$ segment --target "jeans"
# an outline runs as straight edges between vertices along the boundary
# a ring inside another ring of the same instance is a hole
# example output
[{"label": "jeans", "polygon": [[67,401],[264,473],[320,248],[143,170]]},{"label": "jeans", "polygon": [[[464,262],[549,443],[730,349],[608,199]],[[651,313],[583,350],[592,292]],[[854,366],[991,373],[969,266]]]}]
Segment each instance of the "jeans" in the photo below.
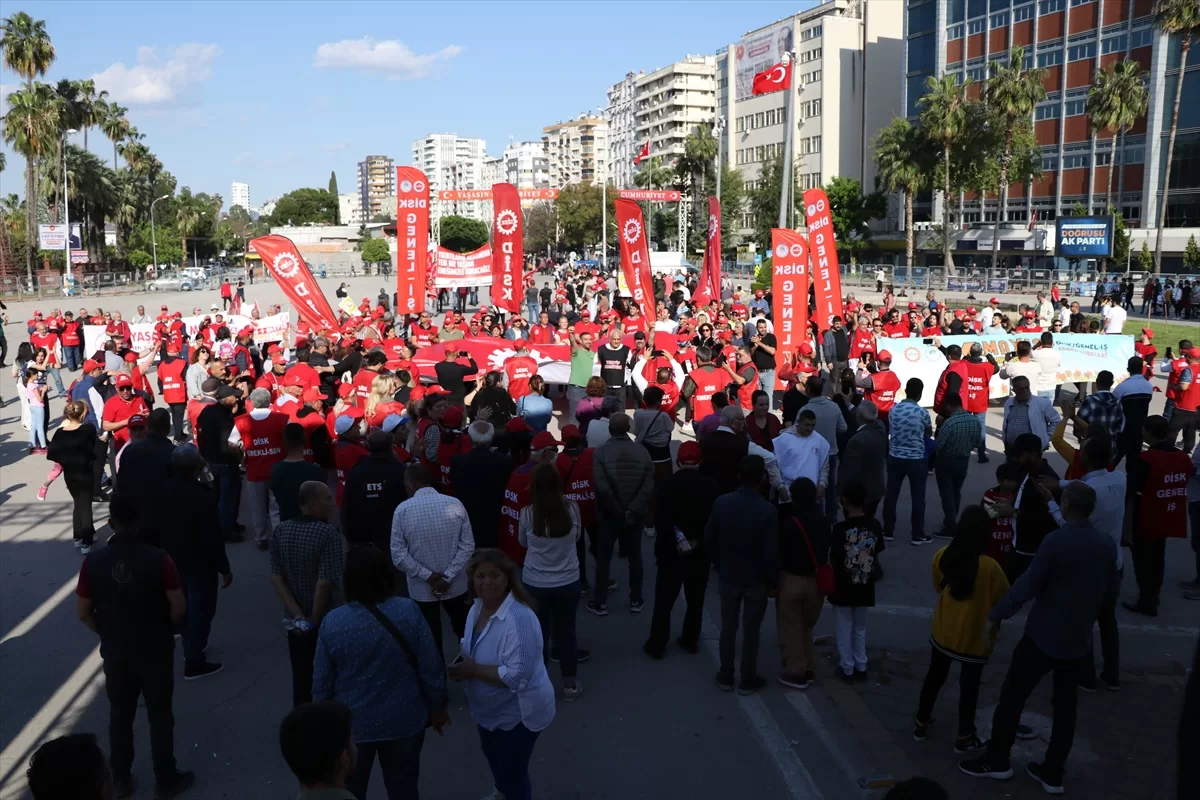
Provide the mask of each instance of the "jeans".
[{"label": "jeans", "polygon": [[82,353],[82,345],[63,345],[63,356],[65,368],[70,371],[74,371],[80,368],[83,362]]},{"label": "jeans", "polygon": [[250,494],[251,526],[256,542],[263,542],[268,540],[274,528],[280,524],[279,511],[274,495],[269,491],[269,481],[254,481],[246,480],[246,486]]},{"label": "jeans", "polygon": [[999,701],[993,716],[992,735],[986,757],[993,769],[1007,768],[1019,721],[1026,701],[1034,689],[1047,672],[1053,672],[1053,693],[1052,698],[1053,718],[1052,731],[1043,761],[1042,777],[1050,781],[1061,780],[1066,760],[1073,743],[1077,712],[1077,691],[1081,659],[1056,659],[1041,651],[1029,637],[1023,637],[1014,650],[1011,663],[1003,684]]},{"label": "jeans", "polygon": [[30,414],[29,443],[30,448],[47,448],[47,441],[45,428],[46,418],[46,405],[35,405],[31,403],[29,407]]},{"label": "jeans", "polygon": [[704,599],[711,565],[706,558],[677,554],[667,559],[658,557],[654,593],[654,605],[647,647],[657,653],[664,652],[670,635],[671,623],[671,614],[681,589],[684,593],[685,613],[680,639],[684,645],[695,646],[698,642],[702,627]]},{"label": "jeans", "polygon": [[839,507],[837,496],[839,458],[837,454],[831,454],[828,458],[828,476],[824,499],[824,511],[831,525],[835,523]]},{"label": "jeans", "polygon": [[186,604],[186,614],[181,626],[185,666],[201,665],[205,662],[205,652],[213,619],[216,611],[218,591],[216,574],[207,575],[181,575]]},{"label": "jeans", "polygon": [[[1116,618],[1117,593],[1114,593],[1101,607],[1098,613],[1097,622],[1100,638],[1103,666],[1101,674],[1104,678],[1114,683],[1119,680],[1119,635]],[[1096,681],[1094,647],[1083,661],[1081,673],[1082,682],[1093,686]],[[1118,587],[1123,577],[1123,567],[1118,572]]]},{"label": "jeans", "polygon": [[577,673],[577,657],[576,616],[582,593],[580,582],[575,581],[566,585],[555,587],[545,587],[525,586],[536,602],[536,612],[541,628],[544,645],[544,657],[548,659],[552,652],[558,655],[562,678],[573,679]]},{"label": "jeans", "polygon": [[937,697],[948,676],[953,662],[958,661],[960,665],[960,672],[958,720],[958,737],[963,738],[976,734],[975,717],[980,685],[984,664],[957,660],[950,657],[936,647],[931,647],[931,659],[929,668],[920,692],[919,704],[916,718],[920,723],[928,724]]},{"label": "jeans", "polygon": [[93,463],[93,483],[92,488],[93,496],[99,496],[103,493],[102,488],[104,469],[107,462],[109,443],[108,439],[102,439],[97,437],[94,451],[95,455]]},{"label": "jeans", "polygon": [[319,631],[315,629],[309,632],[287,631],[287,639],[293,686],[293,708],[312,702],[312,689],[315,655]]},{"label": "jeans", "polygon": [[863,606],[832,606],[835,626],[835,641],[841,669],[846,674],[851,674],[854,670],[865,671],[867,666],[866,647],[866,624],[868,607]]},{"label": "jeans", "polygon": [[526,304],[526,316],[528,324],[535,324],[539,319],[539,312],[540,308],[539,303],[535,302]]},{"label": "jeans", "polygon": [[567,407],[566,412],[566,418],[573,422],[577,423],[576,411],[578,404],[586,395],[586,387],[579,386],[568,384],[566,388]]},{"label": "jeans", "polygon": [[467,594],[463,594],[454,597],[431,601],[416,601],[423,615],[429,626],[435,642],[444,661],[444,652],[442,640],[441,610],[444,608],[451,621],[451,628],[460,641],[465,634],[465,623],[470,607]]},{"label": "jeans", "polygon": [[1177,405],[1171,415],[1167,441],[1174,444],[1182,431],[1184,453],[1191,453],[1194,449],[1196,443],[1197,423],[1197,411],[1180,409]]},{"label": "jeans", "polygon": [[72,527],[73,539],[90,547],[93,543],[95,533],[92,503],[94,498],[91,472],[83,475],[70,474],[65,477],[64,481],[73,501]]},{"label": "jeans", "polygon": [[619,540],[623,542],[623,549],[629,561],[629,595],[631,602],[642,602],[643,567],[641,549],[643,525],[640,521],[628,526],[622,521],[601,519],[598,522],[598,540],[596,556],[595,580],[593,586],[594,601],[598,604],[606,604],[612,557],[615,546]]},{"label": "jeans", "polygon": [[883,516],[883,528],[886,535],[894,535],[896,523],[897,500],[903,483],[906,477],[909,481],[912,506],[911,517],[911,535],[915,539],[923,535],[924,521],[925,490],[928,473],[928,462],[924,459],[902,459],[888,455],[887,461],[887,485]]},{"label": "jeans", "polygon": [[961,491],[966,478],[969,465],[969,456],[939,456],[935,465],[935,477],[944,518],[942,528],[943,535],[952,536],[956,529],[957,516],[961,505]]},{"label": "jeans", "polygon": [[389,740],[356,743],[358,758],[355,772],[346,788],[360,800],[367,800],[367,789],[374,761],[378,758],[388,800],[418,800],[420,757],[426,732],[422,730],[417,735]]},{"label": "jeans", "polygon": [[985,455],[986,449],[987,426],[986,423],[987,411],[981,412],[973,412],[980,423],[982,432],[978,451],[980,456]]},{"label": "jeans", "polygon": [[758,386],[759,390],[766,392],[770,399],[773,395],[775,386],[776,370],[772,370],[760,371],[758,377]]},{"label": "jeans", "polygon": [[824,598],[818,590],[815,577],[795,575],[781,571],[776,600],[777,633],[785,672],[800,675],[815,670],[816,664],[813,654],[813,631],[822,611]]},{"label": "jeans", "polygon": [[719,639],[720,675],[729,682],[733,682],[735,651],[739,611],[742,615],[742,652],[740,672],[742,682],[747,683],[757,676],[757,662],[761,625],[765,615],[768,601],[766,586],[742,587],[721,583],[719,589],[721,612],[721,627]]},{"label": "jeans", "polygon": [[140,697],[144,698],[149,726],[152,757],[155,775],[160,780],[168,780],[175,772],[172,699],[174,674],[172,651],[165,652],[138,659],[103,659],[106,692],[110,705],[109,731],[111,752],[110,764],[114,778],[125,779],[130,778],[134,757],[133,727]]},{"label": "jeans", "polygon": [[58,396],[62,396],[66,393],[61,379],[60,370],[56,367],[47,367],[45,371],[49,377],[53,380],[56,388],[56,393]]},{"label": "jeans", "polygon": [[1134,572],[1139,591],[1138,605],[1150,609],[1157,609],[1164,577],[1166,539],[1148,539],[1135,533],[1132,542],[1131,554],[1134,564]]},{"label": "jeans", "polygon": [[478,725],[481,746],[492,773],[495,786],[506,800],[532,800],[532,788],[528,769],[533,749],[540,732],[531,731],[519,722],[512,730],[488,730]]},{"label": "jeans", "polygon": [[218,517],[223,535],[228,538],[232,533],[236,524],[240,505],[241,487],[241,480],[237,465],[223,464],[210,464],[209,468],[214,476],[218,502]]}]

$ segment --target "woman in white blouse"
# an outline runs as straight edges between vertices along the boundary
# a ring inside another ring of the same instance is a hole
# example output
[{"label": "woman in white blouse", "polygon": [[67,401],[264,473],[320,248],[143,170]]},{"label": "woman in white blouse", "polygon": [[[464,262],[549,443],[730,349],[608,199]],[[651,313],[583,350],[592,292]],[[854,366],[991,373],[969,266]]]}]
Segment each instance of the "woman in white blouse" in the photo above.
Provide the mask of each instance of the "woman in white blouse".
[{"label": "woman in white blouse", "polygon": [[562,480],[554,464],[542,464],[534,469],[531,478],[531,503],[522,509],[519,519],[519,542],[527,551],[521,578],[535,601],[543,642],[551,642],[551,651],[559,663],[563,680],[563,699],[568,702],[576,699],[582,691],[582,684],[576,680],[577,663],[586,653],[578,650],[576,636],[576,615],[581,596],[577,543],[581,534],[580,513],[575,502],[564,497]]},{"label": "woman in white blouse", "polygon": [[478,726],[482,749],[492,771],[495,789],[485,800],[530,800],[532,793],[528,766],[538,734],[551,724],[555,711],[554,691],[543,660],[543,638],[532,600],[517,576],[514,563],[497,549],[476,550],[468,563],[467,572],[474,601],[467,618],[460,656],[448,669],[451,679],[466,682],[466,694],[471,714]]}]

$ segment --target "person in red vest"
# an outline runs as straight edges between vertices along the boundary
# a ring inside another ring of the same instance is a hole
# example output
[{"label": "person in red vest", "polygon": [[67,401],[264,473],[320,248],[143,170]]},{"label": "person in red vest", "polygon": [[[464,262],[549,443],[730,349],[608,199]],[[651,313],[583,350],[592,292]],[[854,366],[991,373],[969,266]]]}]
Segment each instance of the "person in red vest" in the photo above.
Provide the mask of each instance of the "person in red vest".
[{"label": "person in red vest", "polygon": [[[1133,496],[1133,539],[1131,551],[1139,594],[1138,601],[1121,603],[1128,610],[1153,617],[1157,615],[1164,573],[1166,539],[1187,537],[1187,485],[1195,470],[1188,454],[1175,447],[1169,435],[1173,427],[1162,415],[1148,416],[1143,424],[1144,438],[1148,448],[1127,464],[1129,489]],[[1200,394],[1200,389],[1190,388],[1183,393]],[[1192,398],[1185,398],[1183,402],[1190,403]]]},{"label": "person in red vest", "polygon": [[876,348],[875,337],[871,324],[867,316],[859,316],[850,337],[850,344],[848,354],[848,367],[855,371],[858,367],[858,361],[861,357],[864,350],[869,350],[873,352]]},{"label": "person in red vest", "polygon": [[129,441],[128,421],[133,415],[148,416],[151,410],[142,398],[134,393],[133,379],[128,375],[121,373],[116,376],[115,383],[116,393],[105,402],[101,416],[101,428],[112,435],[109,449],[110,475],[116,475],[115,458],[117,454]]},{"label": "person in red vest", "polygon": [[860,374],[856,377],[856,385],[864,391],[864,399],[869,400],[876,404],[880,418],[886,421],[888,415],[896,402],[896,397],[901,388],[900,378],[890,368],[892,361],[892,355],[889,351],[881,350],[874,361],[878,371],[866,375]]},{"label": "person in red vest", "polygon": [[284,427],[291,421],[287,415],[273,410],[270,392],[262,388],[252,390],[247,406],[248,413],[235,417],[233,431],[230,436],[230,443],[242,449],[246,473],[246,485],[250,495],[251,525],[258,548],[265,551],[273,528],[279,524],[278,506],[269,490],[271,467],[286,456],[283,438]]},{"label": "person in red vest", "polygon": [[753,361],[753,356],[749,348],[744,346],[736,349],[735,353],[736,367],[727,360],[722,365],[730,377],[732,383],[737,384],[737,398],[742,409],[749,412],[753,407],[753,393],[759,389],[759,372]]},{"label": "person in red vest", "polygon": [[441,493],[454,496],[454,489],[451,479],[451,467],[453,458],[457,455],[470,452],[471,444],[469,437],[461,429],[463,425],[464,411],[462,405],[451,405],[446,410],[442,419],[443,430],[437,448],[437,459],[433,476],[435,488]]},{"label": "person in red vest", "polygon": [[513,343],[517,354],[505,360],[503,368],[509,393],[514,401],[530,393],[529,381],[538,371],[538,362],[528,355],[528,343],[523,339],[518,339]]},{"label": "person in red vest", "polygon": [[1177,395],[1169,422],[1170,427],[1167,439],[1173,447],[1181,433],[1184,452],[1191,453],[1195,447],[1196,439],[1197,425],[1200,420],[1200,348],[1193,347],[1180,353],[1186,358],[1186,365],[1178,375],[1176,385]]},{"label": "person in red vest", "polygon": [[498,533],[498,548],[519,566],[523,566],[526,549],[519,544],[519,520],[521,510],[531,502],[530,488],[533,470],[540,464],[557,464],[558,443],[549,432],[541,432],[534,435],[530,445],[529,458],[513,470],[506,487],[501,507],[500,527]]},{"label": "person in red vest", "polygon": [[83,321],[75,318],[73,313],[69,309],[65,313],[60,335],[60,340],[62,344],[65,368],[71,371],[78,369],[83,361],[83,346],[84,340]]},{"label": "person in red vest", "polygon": [[417,425],[416,454],[421,463],[428,467],[432,476],[436,469],[438,447],[444,430],[443,419],[450,406],[445,395],[439,392],[426,394],[421,401],[422,415]]},{"label": "person in red vest", "polygon": [[1142,328],[1140,332],[1139,340],[1134,343],[1135,354],[1143,359],[1144,367],[1143,375],[1149,380],[1153,378],[1153,363],[1158,354],[1156,347],[1152,343],[1154,336],[1154,331],[1149,328]]},{"label": "person in red vest", "polygon": [[948,393],[959,394],[962,400],[962,407],[966,409],[968,396],[967,381],[968,368],[966,363],[962,358],[961,346],[952,344],[947,347],[942,347],[939,339],[935,338],[934,343],[947,359],[948,364],[939,377],[935,389],[933,409],[940,419],[948,416],[945,409],[945,399]]},{"label": "person in red vest", "polygon": [[1192,349],[1191,340],[1179,340],[1179,356],[1172,357],[1171,347],[1167,347],[1164,361],[1159,368],[1160,372],[1168,373],[1166,393],[1166,404],[1163,416],[1170,420],[1173,415],[1173,410],[1180,393],[1178,386],[1181,374],[1187,367],[1187,359],[1185,354]]},{"label": "person in red vest", "polygon": [[[281,395],[288,371],[286,359],[282,357],[282,353],[278,353],[271,361],[271,370],[267,372],[256,381],[255,388],[264,388],[270,392],[273,399],[277,400]],[[301,380],[301,385],[307,388],[307,384]]]},{"label": "person in red vest", "polygon": [[368,400],[370,396],[373,381],[384,371],[387,360],[386,354],[381,351],[376,350],[367,353],[363,356],[361,369],[354,375],[352,383],[355,389],[354,400],[355,404],[365,409]]},{"label": "person in red vest", "polygon": [[999,365],[990,353],[984,358],[983,346],[979,341],[971,344],[969,355],[965,360],[966,368],[966,391],[964,397],[964,406],[965,410],[976,415],[983,429],[983,436],[979,445],[978,458],[979,463],[987,463],[989,460],[986,454],[986,416],[989,400],[989,388],[991,379],[999,370]]},{"label": "person in red vest", "polygon": [[233,353],[233,365],[237,366],[239,375],[247,375],[253,379],[256,375],[255,361],[250,348],[254,331],[251,326],[245,326],[237,333],[237,341]]},{"label": "person in red vest", "polygon": [[410,327],[409,343],[415,348],[419,349],[439,341],[439,329],[431,324],[431,314],[428,310],[420,312],[418,323]]},{"label": "person in red vest", "polygon": [[183,426],[186,411],[187,397],[185,373],[189,365],[187,360],[181,357],[178,343],[172,342],[167,345],[166,355],[160,360],[157,369],[159,391],[170,410],[174,437],[177,442],[186,441]]},{"label": "person in red vest", "polygon": [[368,449],[362,442],[362,409],[355,407],[349,407],[334,419],[334,433],[337,439],[333,447],[333,459],[337,485],[335,496],[337,507],[341,508],[344,496],[347,476],[352,468],[361,459],[369,455]]},{"label": "person in red vest", "polygon": [[729,381],[727,370],[715,366],[713,352],[708,346],[698,346],[695,351],[697,366],[686,377],[681,388],[680,397],[688,404],[693,426],[713,413],[712,395],[723,392]]},{"label": "person in red vest", "polygon": [[120,312],[113,312],[112,320],[106,324],[106,336],[112,337],[116,336],[126,341],[132,341],[132,333],[129,324],[122,320]]},{"label": "person in red vest", "polygon": [[223,384],[218,379],[209,377],[201,383],[201,397],[189,399],[186,405],[186,415],[191,436],[194,443],[198,441],[198,418],[207,406],[217,402],[217,393]]}]

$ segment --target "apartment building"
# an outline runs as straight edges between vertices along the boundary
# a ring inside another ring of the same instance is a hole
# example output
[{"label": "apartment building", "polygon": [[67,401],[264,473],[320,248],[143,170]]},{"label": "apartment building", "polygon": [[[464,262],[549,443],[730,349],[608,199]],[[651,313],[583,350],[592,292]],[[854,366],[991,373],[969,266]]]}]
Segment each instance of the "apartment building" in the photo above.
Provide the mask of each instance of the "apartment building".
[{"label": "apartment building", "polygon": [[540,141],[511,142],[505,149],[501,158],[503,165],[503,176],[502,181],[510,183],[520,189],[547,188],[551,186],[549,162],[544,143]]},{"label": "apartment building", "polygon": [[231,186],[230,199],[229,197],[230,207],[237,205],[248,211],[250,208],[250,198],[249,185],[246,183],[233,182]]},{"label": "apartment building", "polygon": [[[412,164],[422,170],[429,179],[431,194],[436,200],[438,190],[473,189],[483,188],[483,166],[487,156],[485,139],[461,137],[453,133],[432,133],[412,143]],[[443,215],[459,215],[481,220],[490,218],[489,206],[480,201],[466,201],[452,203],[436,202],[431,205],[431,223]]]},{"label": "apartment building", "polygon": [[667,166],[683,154],[685,140],[698,126],[714,124],[716,112],[716,57],[712,55],[692,56],[639,76],[635,82],[634,109],[634,147],[629,162],[649,139],[651,157],[659,157]]},{"label": "apartment building", "polygon": [[572,183],[591,182],[600,182],[606,179],[608,159],[608,132],[607,121],[604,116],[588,113],[584,113],[572,119],[544,127],[542,141],[550,186],[560,188]]},{"label": "apartment building", "polygon": [[361,214],[369,221],[384,213],[383,198],[396,196],[396,176],[394,159],[386,156],[370,155],[358,163],[357,176],[357,189],[359,196]]},{"label": "apartment building", "polygon": [[363,219],[361,201],[359,194],[354,192],[347,192],[338,194],[339,208],[339,217],[341,225],[358,225],[368,221]]},{"label": "apartment building", "polygon": [[607,89],[604,115],[608,123],[608,158],[610,183],[619,188],[634,187],[633,176],[635,169],[633,162],[645,140],[635,141],[634,105],[637,80],[643,73],[628,72],[623,79]]}]

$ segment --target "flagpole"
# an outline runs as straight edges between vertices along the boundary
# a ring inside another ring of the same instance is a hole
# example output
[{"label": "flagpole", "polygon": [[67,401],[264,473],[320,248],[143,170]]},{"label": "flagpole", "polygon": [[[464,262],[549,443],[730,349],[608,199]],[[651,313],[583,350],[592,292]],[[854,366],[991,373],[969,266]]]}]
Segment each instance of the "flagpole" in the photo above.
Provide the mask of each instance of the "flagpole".
[{"label": "flagpole", "polygon": [[[794,100],[797,89],[789,79],[788,91],[784,148],[784,162],[781,181],[779,220],[778,228],[788,228],[788,214],[792,165],[793,142],[796,123],[794,112],[795,104]],[[791,67],[792,53],[785,53],[783,61],[785,68],[789,70],[789,78],[794,72]]]},{"label": "flagpole", "polygon": [[607,249],[607,203],[606,201],[607,177],[602,182],[602,217],[601,250],[601,264],[602,268],[607,268],[607,263],[606,253]]}]

